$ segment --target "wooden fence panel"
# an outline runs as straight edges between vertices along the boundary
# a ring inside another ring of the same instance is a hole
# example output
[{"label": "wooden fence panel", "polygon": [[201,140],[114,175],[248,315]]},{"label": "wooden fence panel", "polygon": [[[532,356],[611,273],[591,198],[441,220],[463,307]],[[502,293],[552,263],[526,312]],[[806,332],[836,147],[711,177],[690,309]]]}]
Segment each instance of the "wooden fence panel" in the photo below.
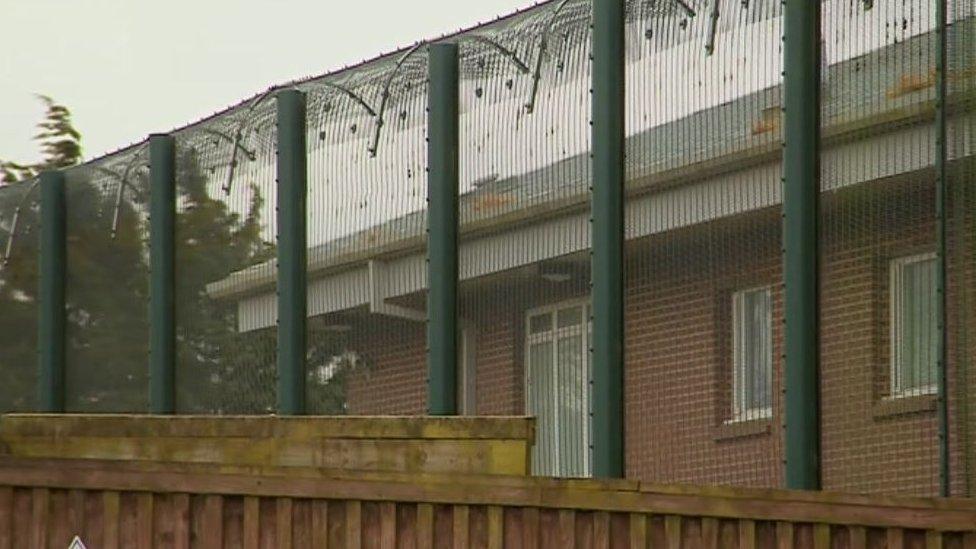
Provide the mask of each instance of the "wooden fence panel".
[{"label": "wooden fence panel", "polygon": [[0,456],[0,549],[61,548],[77,534],[91,548],[255,549],[281,547],[412,549],[442,548],[675,549],[698,548],[747,549],[866,549],[873,548],[976,549],[976,502],[968,500],[920,499],[743,489],[646,486],[626,481],[556,480],[515,476],[410,474],[290,467],[260,467],[190,463],[160,463],[47,459]]}]

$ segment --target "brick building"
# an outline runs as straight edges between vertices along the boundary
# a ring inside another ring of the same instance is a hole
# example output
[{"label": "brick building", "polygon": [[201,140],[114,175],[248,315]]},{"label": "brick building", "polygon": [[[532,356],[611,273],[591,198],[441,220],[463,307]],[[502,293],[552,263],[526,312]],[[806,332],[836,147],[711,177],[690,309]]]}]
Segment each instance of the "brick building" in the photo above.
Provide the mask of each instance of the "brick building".
[{"label": "brick building", "polygon": [[[626,476],[652,482],[781,486],[783,293],[780,211],[780,91],[778,83],[629,132],[625,312]],[[823,480],[825,489],[935,494],[938,486],[938,430],[935,409],[935,235],[933,81],[913,78],[930,72],[930,58],[918,59],[935,39],[930,31],[829,63],[824,76],[824,141],[821,216],[821,381]],[[533,466],[539,474],[585,476],[589,474],[588,318],[589,252],[586,152],[513,178],[488,178],[462,193],[460,402],[464,413],[488,415],[532,414],[540,418]],[[346,335],[347,350],[358,366],[345,389],[349,414],[419,414],[425,412],[425,269],[422,230],[425,212],[420,209],[310,249],[309,315],[321,326]],[[949,312],[950,440],[954,493],[973,493],[975,412],[966,398],[976,379],[971,363],[973,344],[967,333],[976,309],[973,292],[973,197],[976,117],[970,97],[961,92],[950,120],[952,129],[948,272]],[[275,297],[265,270],[257,268],[210,285],[214,298],[238,300],[238,324],[243,332],[274,326]],[[956,68],[959,82],[972,84],[975,66]]]}]

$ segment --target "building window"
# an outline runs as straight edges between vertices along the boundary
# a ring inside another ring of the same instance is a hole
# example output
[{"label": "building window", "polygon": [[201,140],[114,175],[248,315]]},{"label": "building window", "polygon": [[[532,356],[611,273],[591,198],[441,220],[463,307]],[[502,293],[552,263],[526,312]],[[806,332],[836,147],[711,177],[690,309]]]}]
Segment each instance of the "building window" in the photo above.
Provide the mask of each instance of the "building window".
[{"label": "building window", "polygon": [[769,418],[772,414],[772,303],[770,288],[759,288],[734,292],[732,305],[733,323],[733,340],[732,421],[743,421],[755,419]]},{"label": "building window", "polygon": [[589,362],[589,306],[582,302],[574,302],[530,311],[527,316],[525,353],[526,367],[526,411],[537,418],[536,441],[532,456],[533,473],[539,475],[569,477],[585,477],[591,475],[591,452],[590,448],[591,420],[591,371]]},{"label": "building window", "polygon": [[891,396],[898,397],[936,393],[936,370],[938,343],[936,276],[937,266],[935,253],[895,259],[891,265]]}]

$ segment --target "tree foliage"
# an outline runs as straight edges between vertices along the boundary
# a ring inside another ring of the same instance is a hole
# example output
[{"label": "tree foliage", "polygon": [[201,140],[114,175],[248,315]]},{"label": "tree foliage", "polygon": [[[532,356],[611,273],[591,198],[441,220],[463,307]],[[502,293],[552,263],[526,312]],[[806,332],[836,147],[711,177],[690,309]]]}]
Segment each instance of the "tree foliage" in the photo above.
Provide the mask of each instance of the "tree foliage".
[{"label": "tree foliage", "polygon": [[[70,411],[105,412],[143,412],[148,406],[148,215],[149,180],[145,170],[135,170],[124,180],[82,167],[70,170],[66,187],[68,248],[67,313],[68,326],[67,405]],[[222,194],[215,191],[195,149],[179,146],[177,159],[178,211],[176,227],[177,299],[177,408],[184,413],[268,413],[274,411],[276,340],[273,329],[250,333],[238,332],[236,301],[212,299],[206,286],[244,268],[274,259],[274,244],[264,241],[261,213],[265,197],[253,185],[245,211],[236,211]],[[35,386],[37,299],[37,195],[29,182],[0,186],[0,251],[11,235],[13,212],[21,205],[11,258],[0,270],[0,411],[32,409]],[[309,408],[320,413],[342,413],[345,408],[345,385],[356,361],[347,351],[343,337],[332,332],[310,333],[309,365]],[[36,138],[45,160],[32,166],[4,163],[4,178],[32,177],[43,170],[80,164],[80,133],[72,126],[69,110],[46,98],[48,113]],[[118,230],[113,235],[112,224],[118,206]],[[124,199],[116,205],[120,184]]]},{"label": "tree foliage", "polygon": [[74,127],[70,110],[47,96],[38,94],[38,98],[45,106],[45,117],[37,126],[39,131],[33,138],[39,145],[43,160],[32,164],[22,164],[11,161],[0,161],[0,184],[8,184],[33,178],[44,170],[63,168],[79,164],[82,158],[81,135]]}]

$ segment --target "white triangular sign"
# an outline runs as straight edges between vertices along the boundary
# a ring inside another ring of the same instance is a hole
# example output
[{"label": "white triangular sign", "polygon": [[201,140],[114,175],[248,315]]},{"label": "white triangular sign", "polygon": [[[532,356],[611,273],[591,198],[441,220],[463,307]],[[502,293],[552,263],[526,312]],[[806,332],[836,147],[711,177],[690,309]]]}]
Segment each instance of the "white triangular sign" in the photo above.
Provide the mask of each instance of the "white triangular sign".
[{"label": "white triangular sign", "polygon": [[75,536],[68,547],[68,549],[87,549],[86,545],[82,542],[79,536]]}]

